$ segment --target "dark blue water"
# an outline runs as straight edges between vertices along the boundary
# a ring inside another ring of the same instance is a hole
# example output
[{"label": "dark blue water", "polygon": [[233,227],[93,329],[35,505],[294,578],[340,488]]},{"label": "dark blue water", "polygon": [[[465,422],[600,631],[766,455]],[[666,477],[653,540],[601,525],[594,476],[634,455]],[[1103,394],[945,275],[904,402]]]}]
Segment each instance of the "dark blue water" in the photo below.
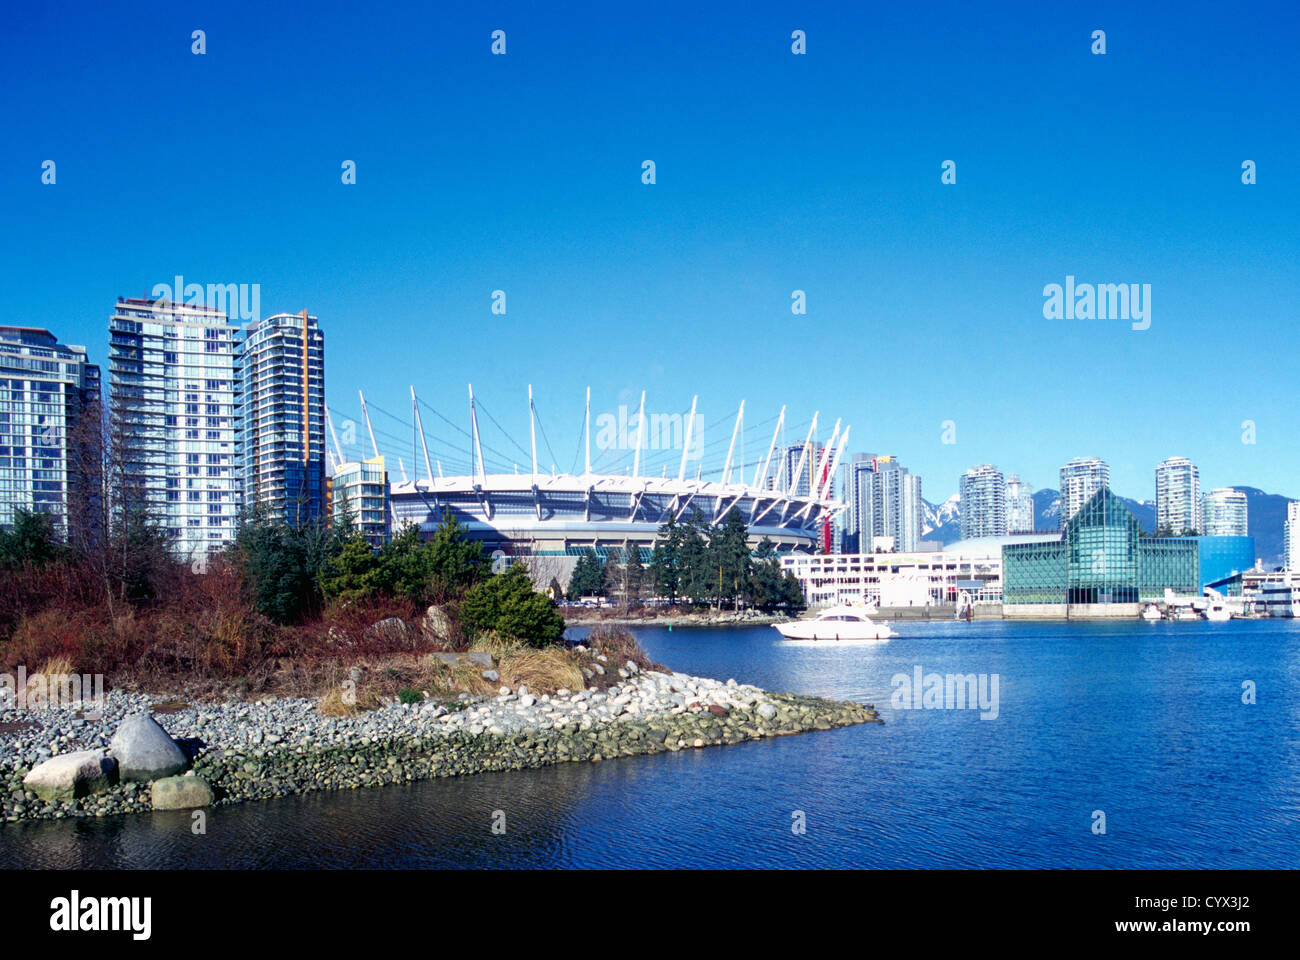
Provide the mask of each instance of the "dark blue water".
[{"label": "dark blue water", "polygon": [[[194,836],[187,812],[0,827],[0,866],[121,867],[694,867],[1295,867],[1300,864],[1300,621],[1207,623],[1023,624],[1001,622],[897,624],[900,636],[886,645],[790,649],[768,628],[639,630],[651,656],[680,670],[782,690],[876,703],[887,723],[695,751],[277,800],[209,811],[206,835]],[[892,676],[923,672],[999,675],[998,718],[982,721],[975,710],[892,710]],[[1258,703],[1242,704],[1242,682],[1254,681]],[[505,813],[506,834],[492,834],[494,810]],[[1106,833],[1093,833],[1093,811],[1105,811]],[[801,811],[807,832],[793,833],[795,811]]]}]

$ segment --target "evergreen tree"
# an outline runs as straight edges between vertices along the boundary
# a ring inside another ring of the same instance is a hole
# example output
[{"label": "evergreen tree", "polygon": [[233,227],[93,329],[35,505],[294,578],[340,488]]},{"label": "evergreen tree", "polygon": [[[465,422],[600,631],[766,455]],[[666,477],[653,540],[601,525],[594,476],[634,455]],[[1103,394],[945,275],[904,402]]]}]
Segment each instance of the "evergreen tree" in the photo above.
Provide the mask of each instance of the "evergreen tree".
[{"label": "evergreen tree", "polygon": [[605,561],[602,567],[602,579],[600,591],[604,596],[612,602],[618,602],[622,599],[624,587],[624,566],[620,559],[619,549],[611,547],[607,552]]},{"label": "evergreen tree", "polygon": [[746,525],[737,511],[731,510],[723,522],[713,528],[708,547],[708,560],[713,594],[720,605],[725,603],[735,605],[745,596],[750,587],[752,561],[748,545]]},{"label": "evergreen tree", "polygon": [[0,568],[28,566],[39,567],[58,559],[63,551],[63,546],[59,541],[52,517],[47,514],[34,513],[17,507],[11,530],[0,529]]},{"label": "evergreen tree", "polygon": [[775,547],[769,538],[764,537],[758,546],[752,562],[751,586],[747,601],[765,610],[770,610],[784,603],[786,588]]},{"label": "evergreen tree", "polygon": [[585,596],[593,596],[600,593],[602,581],[602,565],[594,549],[588,547],[579,558],[570,579],[567,595],[569,600],[578,600]]},{"label": "evergreen tree", "polygon": [[[710,586],[708,546],[705,534],[708,527],[697,506],[693,511],[688,521],[681,526],[681,539],[678,554],[680,595],[686,596],[696,605],[707,604],[717,589]],[[712,582],[716,583],[716,573]]]},{"label": "evergreen tree", "polygon": [[644,594],[645,576],[645,569],[640,557],[640,549],[637,545],[633,544],[626,549],[627,558],[623,573],[623,595],[625,606],[630,607],[639,604]]},{"label": "evergreen tree", "polygon": [[670,513],[667,521],[661,527],[651,555],[651,573],[653,586],[659,595],[667,597],[670,604],[676,605],[682,581],[681,555],[684,532],[683,528],[676,523],[675,515]]},{"label": "evergreen tree", "polygon": [[550,597],[536,591],[526,566],[514,563],[506,572],[491,576],[467,591],[461,606],[461,615],[464,625],[471,631],[495,631],[505,637],[516,639],[535,647],[542,647],[559,642],[563,634],[564,622]]},{"label": "evergreen tree", "polygon": [[467,537],[465,528],[451,512],[444,512],[442,520],[432,539],[428,542],[430,579],[434,593],[450,594],[459,596],[488,574],[489,566],[481,545]]}]

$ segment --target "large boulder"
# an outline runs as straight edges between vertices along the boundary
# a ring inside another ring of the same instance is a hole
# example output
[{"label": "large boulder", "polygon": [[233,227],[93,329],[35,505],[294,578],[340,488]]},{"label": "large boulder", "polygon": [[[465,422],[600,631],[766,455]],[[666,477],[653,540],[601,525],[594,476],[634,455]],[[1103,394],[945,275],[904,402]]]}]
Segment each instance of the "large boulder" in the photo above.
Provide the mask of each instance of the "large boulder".
[{"label": "large boulder", "polygon": [[35,767],[24,777],[23,786],[45,801],[64,801],[108,790],[115,780],[116,765],[113,759],[105,756],[102,750],[88,750],[54,756]]},{"label": "large boulder", "polygon": [[491,668],[494,664],[494,660],[491,654],[483,652],[465,652],[461,653],[449,652],[435,652],[428,655],[428,664],[440,663],[453,667],[464,665],[483,668]]},{"label": "large boulder", "polygon": [[405,622],[400,617],[391,617],[376,622],[366,629],[365,634],[367,638],[403,644],[409,643],[410,637],[410,632]]},{"label": "large boulder", "polygon": [[156,810],[168,810],[189,809],[208,806],[213,802],[214,794],[209,784],[198,776],[173,776],[154,781],[151,788],[152,807]]},{"label": "large boulder", "polygon": [[426,641],[437,643],[447,643],[451,641],[453,636],[453,622],[444,608],[437,605],[432,605],[427,608],[425,616],[421,619],[421,628]]},{"label": "large boulder", "polygon": [[170,776],[185,769],[188,763],[186,755],[149,713],[130,715],[120,724],[110,743],[110,755],[117,761],[119,776],[122,780],[148,781]]}]

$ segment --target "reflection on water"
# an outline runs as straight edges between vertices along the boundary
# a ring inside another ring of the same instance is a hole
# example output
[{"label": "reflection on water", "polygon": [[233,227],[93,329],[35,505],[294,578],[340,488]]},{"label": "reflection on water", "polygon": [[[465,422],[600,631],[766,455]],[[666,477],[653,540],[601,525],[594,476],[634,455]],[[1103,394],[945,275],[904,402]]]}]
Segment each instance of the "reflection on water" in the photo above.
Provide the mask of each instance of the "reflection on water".
[{"label": "reflection on water", "polygon": [[[769,628],[639,630],[651,657],[688,672],[757,683],[768,688],[874,702],[887,723],[720,748],[282,799],[209,810],[206,835],[193,835],[188,811],[0,827],[0,866],[99,867],[747,867],[857,866],[1294,867],[1300,854],[1300,759],[1296,747],[1300,654],[1300,622],[1264,621],[1217,624],[1012,624],[998,622],[898,624],[901,636],[887,645],[790,649]],[[919,666],[928,672],[999,674],[999,719],[982,722],[975,711],[891,709],[891,678]],[[1241,682],[1256,682],[1259,704],[1241,705]],[[1091,813],[1106,811],[1107,835],[1091,834]],[[793,812],[802,810],[808,832],[791,832]],[[505,834],[492,833],[496,810],[504,814]]]}]

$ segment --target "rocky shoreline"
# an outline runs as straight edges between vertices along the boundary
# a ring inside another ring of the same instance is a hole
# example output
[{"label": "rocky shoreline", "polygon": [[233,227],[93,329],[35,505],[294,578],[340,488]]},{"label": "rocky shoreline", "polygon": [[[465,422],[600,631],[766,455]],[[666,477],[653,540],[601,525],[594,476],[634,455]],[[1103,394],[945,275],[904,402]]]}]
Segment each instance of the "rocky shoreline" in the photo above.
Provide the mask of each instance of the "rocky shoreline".
[{"label": "rocky shoreline", "polygon": [[586,614],[571,609],[564,611],[566,627],[587,626],[689,626],[693,627],[708,626],[763,626],[787,621],[794,618],[785,614],[769,614],[747,610],[738,612],[728,611],[716,612],[708,610],[696,612],[674,612],[669,614],[636,616],[602,615],[598,613]]},{"label": "rocky shoreline", "polygon": [[[537,696],[520,687],[489,698],[393,705],[349,717],[322,717],[315,701],[272,697],[262,702],[182,705],[139,694],[109,693],[100,719],[88,719],[77,706],[0,710],[0,822],[94,816],[235,803],[317,791],[376,786],[428,779],[692,749],[881,721],[873,706],[768,692],[752,686],[657,671],[639,671],[629,662],[620,683],[603,691],[592,689]],[[183,775],[153,781],[111,776],[113,734],[130,718],[151,712],[183,751],[190,767]],[[83,751],[105,767],[103,782],[67,797],[43,799],[25,780],[41,763]]]}]

